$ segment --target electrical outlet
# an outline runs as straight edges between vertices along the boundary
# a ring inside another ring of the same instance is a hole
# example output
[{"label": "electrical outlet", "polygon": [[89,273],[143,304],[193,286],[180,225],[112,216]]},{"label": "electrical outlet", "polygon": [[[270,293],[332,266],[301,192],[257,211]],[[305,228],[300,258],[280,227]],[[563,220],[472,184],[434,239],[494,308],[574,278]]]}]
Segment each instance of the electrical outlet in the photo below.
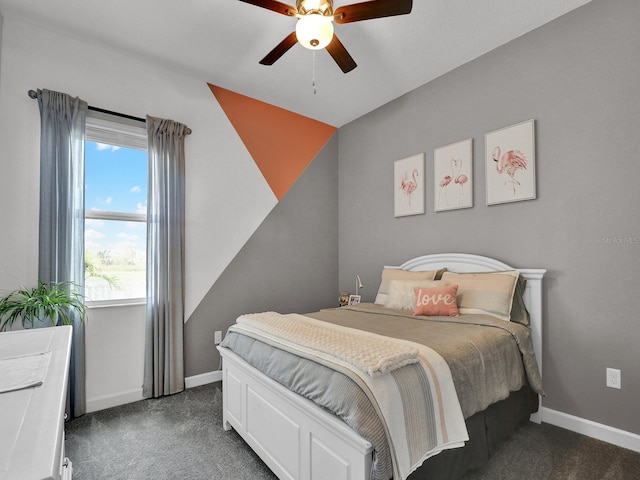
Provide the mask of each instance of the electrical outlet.
[{"label": "electrical outlet", "polygon": [[215,331],[214,336],[214,343],[217,345],[221,343],[222,339],[222,332],[220,331]]},{"label": "electrical outlet", "polygon": [[607,368],[606,371],[606,386],[612,388],[621,389],[621,372],[619,369]]}]

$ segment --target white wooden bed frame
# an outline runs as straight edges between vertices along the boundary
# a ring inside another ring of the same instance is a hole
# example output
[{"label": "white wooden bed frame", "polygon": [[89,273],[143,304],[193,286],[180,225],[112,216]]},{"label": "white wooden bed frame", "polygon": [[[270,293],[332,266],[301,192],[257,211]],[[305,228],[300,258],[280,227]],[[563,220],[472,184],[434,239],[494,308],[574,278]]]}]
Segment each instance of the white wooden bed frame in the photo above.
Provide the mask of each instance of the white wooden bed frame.
[{"label": "white wooden bed frame", "polygon": [[[223,360],[223,426],[225,430],[235,429],[248,444],[281,480],[370,480],[372,445],[358,435],[340,419],[305,398],[290,391],[266,376],[228,349],[218,347]],[[451,253],[421,256],[408,261],[397,267],[385,267],[416,271],[434,270],[445,267],[452,272],[480,272],[515,269],[510,266],[491,258],[469,254]],[[542,279],[546,269],[518,269],[527,280],[524,300],[530,314],[533,345],[540,370],[542,374]],[[540,417],[538,413],[531,415],[531,420],[540,424]]]}]

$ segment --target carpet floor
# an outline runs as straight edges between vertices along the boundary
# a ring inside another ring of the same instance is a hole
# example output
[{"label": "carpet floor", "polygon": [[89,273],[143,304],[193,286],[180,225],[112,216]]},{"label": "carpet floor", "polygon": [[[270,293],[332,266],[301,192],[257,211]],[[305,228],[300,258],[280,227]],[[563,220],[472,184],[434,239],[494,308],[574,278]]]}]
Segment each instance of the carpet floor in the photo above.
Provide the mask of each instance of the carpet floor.
[{"label": "carpet floor", "polygon": [[[277,479],[234,431],[224,431],[222,427],[222,403],[221,386],[219,382],[187,390],[179,394],[159,399],[146,400],[88,414],[66,423],[66,453],[73,463],[73,480],[167,480],[171,479],[202,480],[245,480]],[[517,430],[492,457],[487,467],[466,473],[464,480],[640,480],[640,453],[624,449],[547,424],[537,425],[529,423]]]}]

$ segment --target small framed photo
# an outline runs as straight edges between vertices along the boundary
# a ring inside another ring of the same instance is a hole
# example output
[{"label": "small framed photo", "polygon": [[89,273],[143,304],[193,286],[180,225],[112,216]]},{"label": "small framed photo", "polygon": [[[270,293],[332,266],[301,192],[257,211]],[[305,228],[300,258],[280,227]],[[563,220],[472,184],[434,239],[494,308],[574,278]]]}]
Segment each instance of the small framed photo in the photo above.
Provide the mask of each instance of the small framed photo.
[{"label": "small framed photo", "polygon": [[535,155],[535,133],[534,120],[530,120],[485,134],[485,152],[486,200],[488,205],[534,199],[536,198]]},{"label": "small framed photo", "polygon": [[473,207],[473,140],[469,138],[434,150],[434,208],[435,212]]},{"label": "small framed photo", "polygon": [[351,305],[356,305],[360,304],[361,298],[361,296],[359,295],[350,295],[348,304]]},{"label": "small framed photo", "polygon": [[398,160],[394,162],[394,217],[400,217],[425,213],[424,152],[404,159]]},{"label": "small framed photo", "polygon": [[349,304],[349,299],[350,295],[351,294],[344,292],[340,294],[339,299],[339,305],[340,307],[345,306]]}]

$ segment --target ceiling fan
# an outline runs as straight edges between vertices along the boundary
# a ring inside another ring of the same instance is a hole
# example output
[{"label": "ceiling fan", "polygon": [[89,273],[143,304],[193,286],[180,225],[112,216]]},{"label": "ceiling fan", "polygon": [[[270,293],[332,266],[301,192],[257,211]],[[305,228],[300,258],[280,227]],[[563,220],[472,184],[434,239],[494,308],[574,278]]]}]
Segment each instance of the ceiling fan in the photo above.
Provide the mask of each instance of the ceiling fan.
[{"label": "ceiling fan", "polygon": [[298,18],[296,30],[290,34],[258,63],[265,65],[272,65],[294,45],[298,42],[306,48],[314,50],[325,48],[345,74],[356,68],[357,64],[334,33],[333,22],[341,24],[411,13],[412,7],[412,0],[371,0],[344,6],[333,9],[333,0],[296,0],[295,7],[273,0],[240,0],[240,1],[274,11],[281,14]]}]

